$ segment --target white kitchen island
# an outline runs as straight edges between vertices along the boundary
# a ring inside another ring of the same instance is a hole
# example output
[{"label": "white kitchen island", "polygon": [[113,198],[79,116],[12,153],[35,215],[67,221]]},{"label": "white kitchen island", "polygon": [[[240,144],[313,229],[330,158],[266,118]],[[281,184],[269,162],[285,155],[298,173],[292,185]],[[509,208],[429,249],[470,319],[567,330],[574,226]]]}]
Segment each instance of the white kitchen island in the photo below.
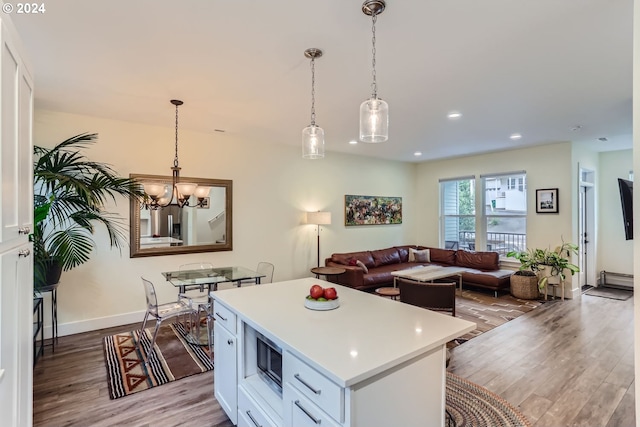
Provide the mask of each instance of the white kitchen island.
[{"label": "white kitchen island", "polygon": [[[402,426],[443,426],[445,414],[445,363],[447,342],[476,328],[475,324],[467,321],[312,278],[211,292],[214,302],[215,395],[230,419],[239,426],[343,426],[347,427]],[[278,392],[258,374],[256,358],[257,338],[261,334],[282,349],[282,393]],[[341,307],[327,311],[315,311],[305,308],[304,301],[312,284],[336,287]]]}]

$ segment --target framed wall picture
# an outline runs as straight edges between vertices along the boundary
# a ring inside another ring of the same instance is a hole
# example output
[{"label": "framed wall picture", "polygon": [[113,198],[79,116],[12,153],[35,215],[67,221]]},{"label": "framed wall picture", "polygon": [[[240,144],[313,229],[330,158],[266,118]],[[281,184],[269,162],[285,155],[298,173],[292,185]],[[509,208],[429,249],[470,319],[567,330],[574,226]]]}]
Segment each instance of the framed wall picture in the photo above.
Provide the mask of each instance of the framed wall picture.
[{"label": "framed wall picture", "polygon": [[558,188],[554,188],[550,189],[536,189],[536,213],[558,213],[559,211]]},{"label": "framed wall picture", "polygon": [[402,224],[402,197],[396,197],[371,196],[351,195],[345,195],[345,226],[368,225],[377,225]]}]

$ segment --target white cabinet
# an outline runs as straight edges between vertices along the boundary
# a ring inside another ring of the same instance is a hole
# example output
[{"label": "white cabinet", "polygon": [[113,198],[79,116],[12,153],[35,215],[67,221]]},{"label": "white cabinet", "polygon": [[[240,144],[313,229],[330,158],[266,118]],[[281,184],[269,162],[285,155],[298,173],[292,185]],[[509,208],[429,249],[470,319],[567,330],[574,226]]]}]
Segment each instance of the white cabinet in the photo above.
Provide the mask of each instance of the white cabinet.
[{"label": "white cabinet", "polygon": [[0,426],[30,426],[32,422],[32,395],[33,349],[32,333],[33,317],[33,277],[31,249],[31,244],[27,243],[8,251],[0,254],[0,275],[1,279],[0,294],[0,371],[4,372],[0,380]]},{"label": "white cabinet", "polygon": [[[475,324],[420,308],[395,302],[346,287],[339,287],[341,306],[337,310],[321,311],[308,310],[303,303],[311,284],[328,283],[309,278],[212,292],[216,318],[215,355],[215,391],[221,405],[229,417],[240,426],[287,427],[321,426],[330,427],[443,426],[445,410],[445,363],[447,342],[475,328]],[[266,357],[258,350],[266,340],[273,344]],[[307,325],[322,324],[311,333]],[[235,351],[228,350],[229,343],[237,344]],[[238,375],[233,378],[226,378],[228,371]],[[393,343],[393,346],[380,346],[380,343]],[[356,317],[360,322],[348,322]]]},{"label": "white cabinet", "polygon": [[0,157],[0,175],[2,181],[0,203],[0,243],[27,236],[31,232],[33,217],[33,194],[32,135],[33,91],[32,78],[18,50],[19,45],[13,28],[5,15],[0,22],[0,100],[0,136],[1,140]]},{"label": "white cabinet", "polygon": [[229,311],[218,303],[214,303],[214,315],[216,318],[214,325],[214,340],[215,358],[214,379],[214,394],[219,403],[234,424],[237,424],[237,404],[238,400],[237,379],[237,338],[235,334],[235,322],[233,322],[233,333],[226,328],[229,317],[224,315]]},{"label": "white cabinet", "polygon": [[32,77],[25,64],[17,34],[8,16],[1,13],[0,18],[0,178],[1,182],[0,189],[0,425],[4,427],[28,427],[32,425],[33,321],[33,260],[28,235],[31,231],[33,219],[33,194],[32,135],[33,91]]}]

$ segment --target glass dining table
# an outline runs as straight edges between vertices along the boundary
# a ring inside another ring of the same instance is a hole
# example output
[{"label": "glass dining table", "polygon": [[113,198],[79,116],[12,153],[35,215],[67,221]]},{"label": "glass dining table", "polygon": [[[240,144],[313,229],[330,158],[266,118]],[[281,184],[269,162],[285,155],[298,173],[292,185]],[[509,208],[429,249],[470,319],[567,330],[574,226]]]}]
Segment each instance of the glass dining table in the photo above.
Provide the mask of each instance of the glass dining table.
[{"label": "glass dining table", "polygon": [[246,281],[253,280],[255,284],[260,284],[260,281],[265,275],[243,267],[237,266],[225,267],[204,268],[188,270],[170,271],[161,273],[167,281],[171,282],[174,286],[178,287],[180,293],[184,293],[187,287],[192,287],[196,285],[207,286],[209,291],[216,291],[219,283],[231,282],[235,284],[239,287]]},{"label": "glass dining table", "polygon": [[193,328],[191,324],[183,326],[188,329],[187,339],[191,342],[198,345],[207,345],[210,338],[207,333],[203,333],[201,326],[203,320],[202,313],[208,314],[211,310],[211,299],[208,292],[217,290],[218,284],[231,282],[239,287],[244,283],[252,281],[256,284],[260,284],[261,278],[266,276],[265,275],[243,267],[237,266],[229,267],[205,268],[161,272],[165,279],[179,289],[179,294],[182,295],[190,288],[197,286],[202,287],[201,292],[206,285],[208,290],[206,300],[202,301],[194,300],[197,307],[198,318]]}]

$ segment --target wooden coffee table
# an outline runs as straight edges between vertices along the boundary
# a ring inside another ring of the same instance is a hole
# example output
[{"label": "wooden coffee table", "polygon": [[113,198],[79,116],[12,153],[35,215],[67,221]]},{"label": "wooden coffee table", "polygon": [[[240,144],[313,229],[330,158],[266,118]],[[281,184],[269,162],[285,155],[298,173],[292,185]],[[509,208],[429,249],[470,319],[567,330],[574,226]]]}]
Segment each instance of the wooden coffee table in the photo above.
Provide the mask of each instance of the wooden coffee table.
[{"label": "wooden coffee table", "polygon": [[419,282],[431,282],[434,280],[452,276],[458,276],[459,280],[459,291],[462,295],[462,273],[466,270],[456,267],[445,267],[434,265],[430,265],[428,266],[420,267],[390,272],[394,277],[394,287],[396,287],[396,279],[398,277]]},{"label": "wooden coffee table", "polygon": [[394,287],[383,287],[375,289],[375,293],[381,296],[387,297],[391,297],[391,299],[396,300],[400,294],[400,290],[398,288]]}]

